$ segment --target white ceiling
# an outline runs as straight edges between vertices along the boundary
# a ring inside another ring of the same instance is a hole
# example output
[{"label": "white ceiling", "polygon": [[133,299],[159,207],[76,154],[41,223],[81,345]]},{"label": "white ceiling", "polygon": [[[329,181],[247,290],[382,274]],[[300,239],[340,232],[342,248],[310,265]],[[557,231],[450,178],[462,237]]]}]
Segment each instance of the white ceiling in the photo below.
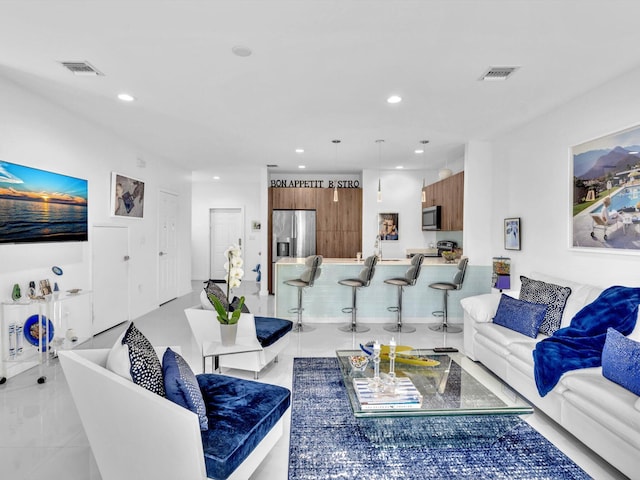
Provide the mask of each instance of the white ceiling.
[{"label": "white ceiling", "polygon": [[[297,164],[307,164],[307,172],[353,172],[368,168],[438,169],[447,159],[461,158],[465,141],[491,139],[617,76],[640,65],[640,1],[598,0],[473,0],[465,1],[339,0],[251,1],[41,0],[0,1],[0,74],[126,138],[141,149],[206,172],[225,172],[230,167],[278,164],[281,171],[297,171]],[[102,77],[75,77],[57,62],[86,60],[106,75]],[[503,82],[479,82],[479,78],[489,66],[520,66],[511,79]],[[231,50],[236,45],[248,46],[254,53],[248,57],[236,57]],[[115,98],[123,90],[137,97],[137,101],[126,105]],[[431,140],[423,157],[413,153],[423,139]],[[385,102],[390,93],[404,97],[396,106]],[[386,140],[380,151],[375,139]],[[305,148],[305,154],[295,154],[295,148]],[[342,139],[337,149],[331,139]]]}]

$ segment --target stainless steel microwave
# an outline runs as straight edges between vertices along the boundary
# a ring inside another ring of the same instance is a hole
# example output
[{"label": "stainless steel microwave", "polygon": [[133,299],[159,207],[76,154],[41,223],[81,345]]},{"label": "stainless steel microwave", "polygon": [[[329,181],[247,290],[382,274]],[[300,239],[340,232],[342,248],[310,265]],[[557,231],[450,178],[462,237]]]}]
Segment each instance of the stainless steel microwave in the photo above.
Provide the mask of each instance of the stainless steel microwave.
[{"label": "stainless steel microwave", "polygon": [[432,206],[430,207],[423,208],[422,213],[422,230],[441,230],[441,206]]}]

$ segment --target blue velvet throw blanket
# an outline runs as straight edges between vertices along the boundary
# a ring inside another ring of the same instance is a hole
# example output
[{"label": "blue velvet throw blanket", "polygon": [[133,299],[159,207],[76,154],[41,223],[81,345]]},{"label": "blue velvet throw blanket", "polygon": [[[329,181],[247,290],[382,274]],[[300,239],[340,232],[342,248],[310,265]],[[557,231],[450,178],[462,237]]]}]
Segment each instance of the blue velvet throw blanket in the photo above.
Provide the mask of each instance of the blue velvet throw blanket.
[{"label": "blue velvet throw blanket", "polygon": [[570,326],[558,330],[551,336],[539,342],[533,352],[535,381],[539,394],[544,396],[553,389],[563,373],[577,369],[601,366],[601,358],[608,327],[613,328],[622,334],[627,335],[632,332],[636,323],[640,301],[640,288],[613,286],[603,291],[598,298],[578,312],[571,321]]}]

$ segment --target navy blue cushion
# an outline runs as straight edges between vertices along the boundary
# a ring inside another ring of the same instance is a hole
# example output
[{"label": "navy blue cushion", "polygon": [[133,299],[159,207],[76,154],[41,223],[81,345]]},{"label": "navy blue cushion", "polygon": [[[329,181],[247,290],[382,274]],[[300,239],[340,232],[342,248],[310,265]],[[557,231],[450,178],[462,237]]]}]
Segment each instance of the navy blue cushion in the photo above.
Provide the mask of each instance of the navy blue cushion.
[{"label": "navy blue cushion", "polygon": [[272,317],[261,317],[255,316],[256,334],[258,340],[263,348],[265,348],[271,345],[292,330],[293,324],[291,321]]},{"label": "navy blue cushion", "polygon": [[493,319],[493,323],[500,325],[523,334],[532,338],[536,338],[540,327],[547,311],[547,305],[534,303],[529,302],[513,298],[502,293],[496,315]]},{"label": "navy blue cushion", "polygon": [[168,348],[163,355],[162,367],[165,389],[167,398],[177,404],[197,414],[199,419],[200,427],[203,431],[208,429],[208,421],[205,404],[196,378],[186,361],[177,353]]},{"label": "navy blue cushion", "polygon": [[640,395],[640,343],[626,337],[616,330],[612,328],[608,328],[604,348],[602,354],[602,366],[603,376],[629,390],[637,395]]},{"label": "navy blue cushion", "polygon": [[247,457],[278,421],[288,408],[290,403],[290,393],[288,389],[278,386],[216,374],[200,374],[197,378],[206,406],[209,423],[209,430],[201,433],[207,474],[209,478],[223,479],[228,477]]}]

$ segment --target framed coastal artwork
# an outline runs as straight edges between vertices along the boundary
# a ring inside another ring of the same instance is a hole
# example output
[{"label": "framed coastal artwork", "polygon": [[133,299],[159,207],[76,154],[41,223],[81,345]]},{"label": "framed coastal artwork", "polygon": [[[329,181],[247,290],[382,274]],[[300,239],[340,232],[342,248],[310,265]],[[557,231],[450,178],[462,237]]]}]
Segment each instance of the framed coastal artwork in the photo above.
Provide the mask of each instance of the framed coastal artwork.
[{"label": "framed coastal artwork", "polygon": [[39,243],[88,241],[88,180],[69,176],[54,172],[0,160],[0,243]]},{"label": "framed coastal artwork", "polygon": [[143,218],[144,208],[144,182],[140,180],[114,172],[112,172],[111,183],[111,215],[118,217]]},{"label": "framed coastal artwork", "polygon": [[390,241],[397,241],[399,238],[398,213],[379,213],[378,218],[378,227],[379,235],[381,240]]},{"label": "framed coastal artwork", "polygon": [[595,249],[599,252],[616,253],[640,253],[640,125],[630,128],[571,147],[571,190],[572,194],[571,231],[571,247],[578,249]]},{"label": "framed coastal artwork", "polygon": [[520,217],[515,217],[513,218],[504,218],[504,248],[507,250],[521,250],[521,236]]}]

